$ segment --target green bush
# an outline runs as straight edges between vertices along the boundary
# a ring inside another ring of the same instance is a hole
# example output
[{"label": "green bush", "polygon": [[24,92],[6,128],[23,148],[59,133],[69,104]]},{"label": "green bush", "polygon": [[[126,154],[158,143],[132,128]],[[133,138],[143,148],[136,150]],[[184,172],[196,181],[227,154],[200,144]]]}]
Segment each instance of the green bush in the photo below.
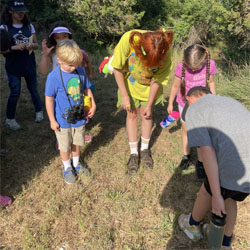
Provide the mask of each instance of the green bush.
[{"label": "green bush", "polygon": [[[159,0],[152,1],[148,0],[83,0],[79,1],[73,0],[64,1],[58,0],[30,0],[27,4],[30,10],[30,15],[32,20],[38,28],[42,29],[46,28],[55,21],[62,20],[66,21],[76,32],[78,37],[84,41],[91,38],[96,41],[91,43],[96,46],[116,44],[122,34],[128,30],[137,28],[146,29],[157,29],[161,27],[167,28],[171,27],[175,31],[174,41],[174,45],[184,47],[194,42],[200,42],[208,46],[215,46],[222,42],[224,45],[223,51],[226,58],[240,64],[250,53],[249,43],[250,35],[250,27],[249,8],[247,0]],[[247,56],[242,58],[242,54]]]},{"label": "green bush", "polygon": [[124,1],[116,0],[105,0],[101,1],[97,0],[87,0],[79,2],[72,0],[64,1],[63,5],[74,20],[79,29],[81,29],[96,39],[101,41],[110,42],[114,41],[114,37],[118,37],[128,30],[138,27],[140,27],[140,21],[144,14],[144,10],[138,13],[133,12],[133,8],[136,4],[136,0],[128,0]]}]

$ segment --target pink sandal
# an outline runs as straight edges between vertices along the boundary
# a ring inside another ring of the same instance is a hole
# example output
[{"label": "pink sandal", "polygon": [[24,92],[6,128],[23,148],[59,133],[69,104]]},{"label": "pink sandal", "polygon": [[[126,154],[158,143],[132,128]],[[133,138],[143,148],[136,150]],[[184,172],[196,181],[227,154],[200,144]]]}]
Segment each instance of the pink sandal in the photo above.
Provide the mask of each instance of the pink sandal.
[{"label": "pink sandal", "polygon": [[0,207],[5,207],[11,205],[12,201],[12,199],[10,197],[6,196],[0,196]]}]

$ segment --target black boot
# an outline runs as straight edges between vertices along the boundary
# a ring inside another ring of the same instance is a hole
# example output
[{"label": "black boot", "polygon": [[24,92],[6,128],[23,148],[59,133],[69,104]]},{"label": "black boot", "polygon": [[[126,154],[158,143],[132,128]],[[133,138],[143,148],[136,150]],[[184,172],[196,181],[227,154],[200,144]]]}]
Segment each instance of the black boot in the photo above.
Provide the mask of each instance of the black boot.
[{"label": "black boot", "polygon": [[182,158],[182,159],[178,167],[183,169],[187,169],[189,167],[191,160],[191,156],[189,155],[184,155]]}]

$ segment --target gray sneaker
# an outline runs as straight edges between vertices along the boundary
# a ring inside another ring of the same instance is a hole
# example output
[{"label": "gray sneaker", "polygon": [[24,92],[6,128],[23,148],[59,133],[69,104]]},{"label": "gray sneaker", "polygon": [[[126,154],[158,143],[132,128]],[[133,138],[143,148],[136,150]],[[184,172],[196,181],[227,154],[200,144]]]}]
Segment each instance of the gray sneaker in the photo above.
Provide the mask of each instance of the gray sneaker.
[{"label": "gray sneaker", "polygon": [[39,123],[40,122],[44,119],[43,115],[43,111],[38,111],[40,112],[36,112],[36,117],[35,122]]},{"label": "gray sneaker", "polygon": [[90,175],[90,171],[85,163],[81,164],[80,161],[77,166],[77,167],[74,168],[76,173],[79,174],[81,174]]},{"label": "gray sneaker", "polygon": [[70,167],[65,170],[63,168],[63,177],[66,183],[69,184],[74,184],[76,180],[76,177],[74,172],[72,168],[73,167]]},{"label": "gray sneaker", "polygon": [[21,128],[21,126],[17,123],[15,119],[6,119],[5,123],[6,127],[7,127],[12,130],[15,131],[20,130]]},{"label": "gray sneaker", "polygon": [[202,235],[199,226],[195,226],[195,225],[190,226],[189,221],[191,214],[191,213],[187,215],[183,214],[181,214],[178,219],[178,223],[180,227],[184,232],[190,240],[195,241],[193,242],[199,241],[202,237]]}]

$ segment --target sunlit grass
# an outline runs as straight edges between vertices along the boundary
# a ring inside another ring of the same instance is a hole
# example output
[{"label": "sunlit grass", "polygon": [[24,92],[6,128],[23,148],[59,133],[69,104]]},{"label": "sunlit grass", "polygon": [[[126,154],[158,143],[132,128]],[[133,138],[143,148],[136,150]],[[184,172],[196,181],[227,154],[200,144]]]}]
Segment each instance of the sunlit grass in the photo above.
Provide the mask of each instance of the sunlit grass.
[{"label": "sunlit grass", "polygon": [[[180,122],[176,122],[168,128],[162,130],[159,125],[160,121],[166,116],[166,107],[156,107],[155,121],[151,143],[154,162],[154,167],[152,171],[140,168],[138,175],[130,177],[125,174],[129,151],[125,125],[125,112],[116,110],[116,93],[117,87],[113,76],[104,77],[97,72],[97,67],[103,58],[90,55],[96,68],[96,89],[95,96],[97,104],[97,111],[95,116],[87,127],[87,133],[93,136],[92,142],[81,148],[81,159],[86,161],[93,175],[80,177],[75,185],[70,186],[65,184],[62,177],[62,165],[58,152],[55,147],[55,135],[50,129],[47,117],[41,124],[34,123],[34,113],[29,94],[24,83],[17,111],[17,119],[25,129],[15,133],[4,128],[5,110],[8,94],[7,79],[1,63],[1,146],[7,149],[8,153],[1,160],[1,194],[13,196],[14,200],[13,204],[8,208],[0,211],[1,237],[0,248],[7,249],[55,249],[120,250],[203,249],[207,246],[204,240],[198,243],[191,243],[180,230],[177,224],[177,219],[180,213],[188,213],[192,208],[200,183],[196,178],[193,164],[189,169],[182,171],[176,168],[182,158]],[[217,94],[234,97],[250,109],[249,72],[249,67],[237,70],[231,75],[224,74],[218,63],[218,72],[216,76]],[[250,240],[249,233],[249,199],[239,205],[238,219],[233,242],[234,249],[249,249]],[[45,77],[38,76],[40,94],[43,98]],[[173,71],[170,80],[164,92],[165,96],[168,97],[173,75]],[[176,53],[174,67],[181,58],[181,53]]]}]

